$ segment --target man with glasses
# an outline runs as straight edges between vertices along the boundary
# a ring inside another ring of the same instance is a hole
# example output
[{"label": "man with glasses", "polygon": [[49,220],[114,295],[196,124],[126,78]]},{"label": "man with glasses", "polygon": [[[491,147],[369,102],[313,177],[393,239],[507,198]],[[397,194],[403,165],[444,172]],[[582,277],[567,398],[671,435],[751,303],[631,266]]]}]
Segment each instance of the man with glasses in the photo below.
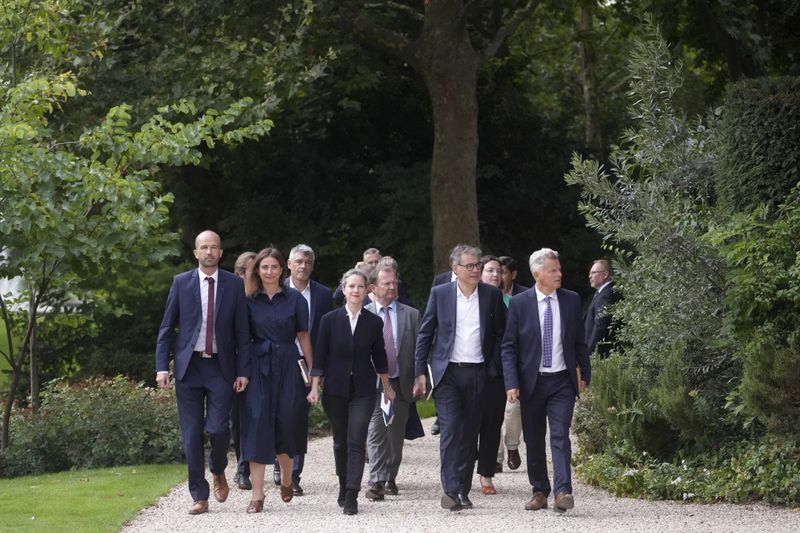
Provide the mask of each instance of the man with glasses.
[{"label": "man with glasses", "polygon": [[440,445],[441,481],[444,493],[441,498],[441,506],[452,511],[473,507],[468,496],[471,488],[476,449],[476,441],[484,405],[484,391],[489,375],[493,370],[492,359],[500,356],[500,344],[505,327],[506,310],[500,290],[493,286],[479,282],[481,273],[481,251],[476,247],[460,244],[453,249],[450,260],[456,281],[432,288],[417,338],[415,357],[415,382],[413,393],[416,397],[425,393],[427,364],[429,353],[434,390],[433,394],[440,426]]},{"label": "man with glasses", "polygon": [[587,345],[590,355],[596,351],[601,358],[607,357],[613,347],[614,335],[611,326],[611,316],[608,309],[619,300],[619,296],[614,290],[613,272],[609,261],[604,259],[594,260],[589,273],[589,283],[595,290],[593,298],[587,310],[584,325]]}]

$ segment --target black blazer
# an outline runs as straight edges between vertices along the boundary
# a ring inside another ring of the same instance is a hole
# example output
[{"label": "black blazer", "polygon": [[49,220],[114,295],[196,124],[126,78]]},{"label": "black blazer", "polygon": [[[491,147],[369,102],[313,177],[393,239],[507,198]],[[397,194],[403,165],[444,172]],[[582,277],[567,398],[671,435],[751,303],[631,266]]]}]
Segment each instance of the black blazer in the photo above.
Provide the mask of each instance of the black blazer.
[{"label": "black blazer", "polygon": [[589,355],[593,353],[596,347],[600,357],[609,355],[615,338],[615,333],[611,327],[611,316],[608,309],[619,300],[619,296],[614,289],[614,282],[612,281],[599,292],[596,291],[586,313],[584,326]]},{"label": "black blazer", "polygon": [[351,332],[349,319],[345,306],[325,314],[320,321],[317,343],[314,347],[313,367],[309,373],[313,376],[325,377],[324,394],[342,397],[350,397],[351,374],[355,390],[355,397],[375,396],[377,389],[377,374],[388,373],[388,362],[385,350],[383,334],[383,319],[363,308],[360,314],[353,334]]},{"label": "black blazer", "polygon": [[432,287],[452,282],[452,273],[453,275],[452,269],[448,271],[442,272],[436,275],[433,279],[432,283]]}]

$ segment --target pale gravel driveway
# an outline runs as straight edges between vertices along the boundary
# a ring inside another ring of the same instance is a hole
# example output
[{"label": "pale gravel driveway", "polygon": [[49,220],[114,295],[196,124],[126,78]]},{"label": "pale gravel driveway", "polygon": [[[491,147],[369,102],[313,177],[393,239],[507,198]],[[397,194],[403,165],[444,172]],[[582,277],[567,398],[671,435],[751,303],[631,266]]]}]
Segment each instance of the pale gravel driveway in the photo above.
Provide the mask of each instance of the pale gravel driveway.
[{"label": "pale gravel driveway", "polygon": [[[337,504],[338,483],[334,473],[331,438],[310,441],[302,485],[307,493],[286,505],[280,500],[278,491],[269,480],[264,513],[248,516],[244,511],[252,493],[232,488],[228,501],[220,504],[212,499],[208,514],[190,517],[186,512],[191,503],[186,483],[177,486],[155,506],[144,510],[121,531],[126,533],[235,532],[353,532],[392,533],[405,531],[434,533],[479,532],[603,532],[610,531],[655,533],[678,532],[800,532],[800,511],[757,505],[704,505],[675,502],[654,502],[614,497],[605,492],[576,482],[574,486],[576,508],[562,516],[549,510],[526,512],[523,506],[530,496],[522,449],[523,465],[516,471],[507,471],[496,476],[497,496],[481,495],[476,475],[471,496],[476,508],[453,513],[439,507],[440,488],[439,481],[438,438],[428,434],[432,419],[423,420],[428,436],[405,444],[405,456],[398,480],[400,494],[380,502],[369,502],[360,494],[358,516],[344,516]],[[230,483],[235,469],[230,464],[227,474]]]}]

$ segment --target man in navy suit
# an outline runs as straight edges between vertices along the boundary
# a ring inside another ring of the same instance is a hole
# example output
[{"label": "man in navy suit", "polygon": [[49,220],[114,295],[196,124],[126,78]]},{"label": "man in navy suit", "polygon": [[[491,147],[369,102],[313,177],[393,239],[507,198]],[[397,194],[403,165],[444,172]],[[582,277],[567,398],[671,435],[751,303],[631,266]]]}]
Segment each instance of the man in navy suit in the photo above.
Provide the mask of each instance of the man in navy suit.
[{"label": "man in navy suit", "polygon": [[589,384],[591,370],[581,317],[581,303],[577,293],[561,288],[562,275],[557,252],[546,247],[533,253],[528,261],[536,283],[534,288],[513,297],[509,308],[508,323],[502,343],[502,358],[508,402],[520,401],[523,433],[527,446],[527,471],[533,494],[525,509],[536,510],[546,508],[551,489],[546,460],[545,436],[549,422],[553,475],[554,509],[560,513],[574,507],[571,479],[571,446],[569,434],[576,396]]},{"label": "man in navy suit", "polygon": [[500,290],[488,284],[479,283],[481,251],[475,247],[461,244],[455,247],[450,256],[452,268],[456,275],[456,281],[432,288],[417,338],[415,357],[415,370],[416,378],[413,392],[415,396],[424,394],[426,385],[426,365],[430,354],[434,396],[440,428],[441,481],[444,493],[441,498],[442,507],[453,511],[473,507],[469,497],[475,460],[477,436],[483,411],[485,386],[493,367],[492,360],[499,356],[500,344],[505,326],[506,310]]},{"label": "man in navy suit", "polygon": [[594,261],[589,273],[589,283],[596,291],[586,313],[585,322],[585,332],[588,351],[591,355],[596,351],[601,358],[607,357],[612,349],[615,338],[614,332],[611,326],[612,319],[608,309],[619,300],[619,296],[614,289],[613,273],[610,262],[604,259],[599,259]]},{"label": "man in navy suit", "polygon": [[[287,266],[291,274],[284,282],[285,286],[295,289],[303,295],[309,307],[309,331],[313,347],[316,343],[319,323],[322,316],[333,309],[333,298],[332,291],[323,285],[311,279],[314,268],[315,254],[312,248],[305,244],[299,244],[290,250]],[[305,493],[300,485],[301,476],[303,471],[305,453],[298,453],[293,460],[292,478],[294,495],[301,496]],[[304,423],[298,424],[298,443],[307,443],[308,433],[308,424],[309,406],[306,402],[304,406]],[[273,475],[273,480],[276,485],[280,485],[280,466],[276,460]],[[298,342],[300,358],[305,358]]]},{"label": "man in navy suit", "polygon": [[222,253],[220,237],[212,231],[205,231],[196,236],[194,254],[199,267],[175,276],[167,300],[164,316],[159,330],[156,353],[156,381],[161,388],[170,387],[169,366],[172,357],[179,421],[188,469],[189,490],[194,502],[188,514],[201,514],[208,511],[209,485],[205,478],[204,430],[209,433],[211,445],[209,460],[215,499],[224,503],[230,491],[224,474],[227,463],[227,454],[230,442],[229,415],[234,394],[245,390],[250,376],[249,347],[250,339],[243,283],[237,275],[217,269]]}]

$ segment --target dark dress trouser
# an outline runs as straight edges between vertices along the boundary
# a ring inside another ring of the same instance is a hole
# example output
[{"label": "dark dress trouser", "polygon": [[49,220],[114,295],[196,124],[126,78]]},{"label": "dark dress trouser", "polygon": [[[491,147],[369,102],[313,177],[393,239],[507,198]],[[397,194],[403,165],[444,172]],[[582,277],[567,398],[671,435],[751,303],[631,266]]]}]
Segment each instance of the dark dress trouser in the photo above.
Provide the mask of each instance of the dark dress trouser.
[{"label": "dark dress trouser", "polygon": [[351,393],[349,397],[334,396],[323,392],[322,402],[324,410],[331,424],[333,436],[333,444],[336,473],[340,480],[346,479],[346,489],[360,490],[364,470],[366,449],[366,442],[370,420],[375,404],[375,395],[360,397],[355,397],[351,383]]},{"label": "dark dress trouser", "polygon": [[482,417],[477,445],[477,472],[482,476],[490,478],[494,476],[501,436],[501,428],[504,420],[505,408],[507,398],[503,376],[488,377],[484,398],[486,406]]},{"label": "dark dress trouser", "polygon": [[231,384],[224,379],[217,358],[203,358],[193,355],[183,379],[175,381],[176,395],[179,421],[188,468],[189,492],[195,501],[209,499],[209,485],[205,477],[205,463],[204,452],[205,444],[204,431],[209,433],[211,448],[209,456],[210,471],[215,474],[223,474],[227,465],[227,455],[230,443],[229,418],[234,392]]},{"label": "dark dress trouser", "polygon": [[468,495],[471,488],[473,471],[475,460],[475,445],[485,405],[485,392],[487,380],[487,373],[483,363],[473,364],[449,363],[440,381],[434,389],[434,397],[440,428],[441,483],[445,493]]},{"label": "dark dress trouser", "polygon": [[533,492],[540,491],[548,497],[552,491],[547,471],[545,436],[549,424],[553,471],[553,487],[555,494],[562,492],[572,493],[571,474],[571,446],[569,434],[575,402],[575,396],[568,370],[545,376],[539,375],[531,397],[521,403],[521,414],[524,436],[527,448],[527,468],[529,480]]}]

